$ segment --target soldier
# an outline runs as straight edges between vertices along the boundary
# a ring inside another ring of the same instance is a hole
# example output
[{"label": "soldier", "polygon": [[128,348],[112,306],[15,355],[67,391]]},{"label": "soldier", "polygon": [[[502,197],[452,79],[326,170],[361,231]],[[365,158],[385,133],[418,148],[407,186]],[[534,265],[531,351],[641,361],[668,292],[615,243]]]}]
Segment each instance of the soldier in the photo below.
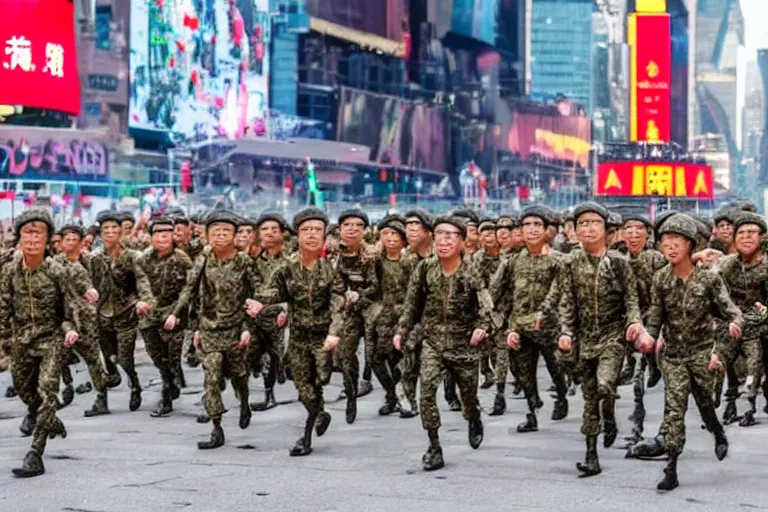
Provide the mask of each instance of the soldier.
[{"label": "soldier", "polygon": [[235,237],[241,218],[228,210],[216,210],[205,217],[206,231],[211,244],[195,262],[192,270],[188,273],[186,285],[178,298],[164,324],[164,329],[170,333],[179,326],[182,316],[191,304],[195,304],[199,319],[199,329],[194,334],[194,344],[201,354],[204,373],[204,403],[206,412],[213,424],[210,440],[198,442],[198,448],[202,450],[213,449],[223,446],[226,441],[221,423],[222,416],[226,411],[222,399],[220,385],[225,374],[229,376],[236,394],[240,401],[239,425],[241,429],[247,428],[252,417],[249,402],[248,374],[245,352],[251,340],[248,320],[245,313],[245,302],[260,288],[261,283],[251,259],[235,247]]},{"label": "soldier", "polygon": [[[266,306],[256,319],[256,338],[249,348],[250,365],[256,376],[261,370],[263,356],[268,357],[268,363],[264,372],[265,402],[250,404],[253,411],[264,411],[277,406],[274,394],[275,382],[285,383],[285,373],[283,367],[284,341],[284,328],[287,322],[287,315],[283,303]],[[275,213],[263,213],[256,222],[256,228],[262,251],[254,259],[257,270],[263,283],[269,282],[273,273],[287,258],[284,248],[284,234],[288,225],[283,217]]]},{"label": "soldier", "polygon": [[149,279],[155,303],[152,312],[139,320],[139,325],[147,352],[160,373],[163,385],[161,399],[156,409],[150,413],[150,417],[161,417],[169,414],[173,411],[172,401],[179,397],[184,377],[181,368],[181,355],[186,317],[182,312],[179,325],[170,331],[163,330],[163,325],[186,283],[188,271],[192,268],[192,262],[183,251],[173,247],[174,222],[170,217],[161,217],[154,218],[149,225],[149,233],[152,239],[151,247],[142,252],[137,262]]},{"label": "soldier", "polygon": [[512,230],[515,226],[517,220],[512,216],[507,214],[503,214],[497,219],[496,226],[496,237],[500,247],[500,251],[502,255],[507,254],[514,249],[514,242],[512,234]]},{"label": "soldier", "polygon": [[[478,270],[487,288],[491,278],[501,262],[500,253],[500,248],[496,235],[496,225],[494,220],[490,218],[485,218],[481,220],[479,227],[481,249],[473,255],[473,261]],[[487,353],[481,360],[481,371],[484,380],[481,386],[482,389],[487,389],[493,386],[494,382],[494,373],[491,367],[491,357],[495,355],[495,348],[493,343],[488,343],[484,345]]]},{"label": "soldier", "polygon": [[722,426],[717,419],[712,397],[713,373],[721,370],[726,346],[716,341],[712,327],[712,314],[730,323],[728,330],[732,339],[741,337],[742,314],[730,299],[722,279],[714,273],[697,267],[691,257],[696,245],[696,226],[694,220],[683,214],[677,214],[667,220],[660,229],[662,250],[670,264],[654,276],[651,304],[647,322],[648,333],[641,334],[640,348],[647,352],[663,328],[664,339],[657,351],[663,348],[662,369],[665,381],[665,397],[663,442],[669,455],[663,478],[656,487],[660,490],[672,490],[678,486],[677,461],[685,442],[685,417],[689,394],[693,394],[706,428],[715,436],[715,455],[720,461],[727,455],[728,443]]},{"label": "soldier", "polygon": [[129,406],[130,411],[137,411],[141,404],[141,385],[134,364],[136,338],[138,329],[138,316],[144,316],[151,312],[152,295],[149,281],[145,273],[137,263],[139,253],[122,245],[121,218],[115,211],[103,211],[97,217],[104,246],[103,251],[93,255],[91,262],[91,275],[94,286],[100,295],[97,306],[99,338],[107,372],[107,387],[114,387],[120,384],[120,378],[115,362],[122,367],[130,381],[131,391]]},{"label": "soldier", "polygon": [[584,464],[577,462],[577,468],[584,478],[601,473],[597,451],[597,440],[602,415],[605,448],[612,446],[618,433],[615,416],[615,398],[617,382],[625,352],[624,339],[635,342],[643,330],[635,280],[628,262],[620,253],[607,250],[605,234],[608,211],[597,203],[584,202],[573,211],[578,234],[583,249],[569,254],[563,274],[559,314],[561,335],[557,345],[565,354],[575,350],[581,367],[584,405],[582,432],[586,437],[587,450]]},{"label": "soldier", "polygon": [[[63,226],[60,231],[62,235],[62,252],[54,259],[70,272],[69,273],[77,276],[66,289],[68,299],[65,306],[71,310],[71,315],[81,336],[73,350],[82,356],[86,363],[97,397],[91,409],[83,413],[87,417],[109,414],[106,384],[104,378],[104,367],[102,363],[97,331],[97,317],[94,305],[98,300],[99,296],[90,279],[90,257],[83,254],[81,244],[84,233],[82,226],[71,222]],[[64,353],[65,364],[70,350],[65,348]],[[70,390],[72,378],[70,372],[68,380]],[[83,289],[76,289],[75,284],[86,287]],[[69,370],[68,366],[64,365],[62,370]]]},{"label": "soldier", "polygon": [[621,251],[623,239],[622,238],[621,228],[623,224],[623,219],[620,213],[614,212],[609,212],[609,217],[606,226],[607,226],[606,233],[606,244],[608,248]]},{"label": "soldier", "polygon": [[312,453],[312,429],[320,437],[328,430],[332,416],[324,409],[323,386],[329,382],[331,373],[331,351],[339,346],[345,303],[346,286],[338,272],[334,270],[330,262],[321,258],[328,221],[324,211],[310,206],[298,212],[294,218],[294,231],[298,233],[299,250],[275,269],[269,281],[253,300],[248,300],[248,312],[251,317],[257,317],[266,304],[287,303],[290,328],[290,339],[286,356],[299,397],[308,414],[303,435],[289,452],[291,456],[304,456]]},{"label": "soldier", "polygon": [[[740,212],[734,220],[736,254],[726,257],[722,263],[720,271],[732,299],[745,317],[751,316],[756,303],[766,304],[768,300],[768,264],[760,248],[760,239],[766,232],[766,223],[760,215],[750,212]],[[735,351],[745,354],[747,370],[746,385],[747,398],[750,408],[741,419],[740,426],[755,426],[756,399],[763,374],[761,352],[761,343],[759,330],[750,325],[740,345]],[[738,383],[733,369],[729,368],[728,390],[726,394],[727,407],[724,416],[724,423],[728,424],[736,420],[737,414],[735,401],[738,394]],[[727,365],[732,365],[735,358],[728,354],[722,354],[730,356],[723,359]]]},{"label": "soldier", "polygon": [[396,386],[400,379],[401,373],[397,366],[402,357],[402,353],[394,349],[392,342],[398,320],[403,310],[403,304],[406,295],[409,276],[413,268],[413,261],[405,262],[403,255],[406,239],[406,231],[404,219],[396,215],[388,215],[378,225],[382,247],[381,255],[376,264],[377,276],[381,290],[381,297],[376,306],[380,312],[372,320],[373,325],[370,333],[365,334],[371,338],[372,366],[373,370],[386,393],[385,403],[379,410],[379,415],[389,415],[402,410],[396,392]]},{"label": "soldier", "polygon": [[239,250],[248,253],[255,240],[256,229],[256,222],[248,217],[241,217],[241,223],[237,231],[235,239],[235,247]]},{"label": "soldier", "polygon": [[42,457],[48,438],[66,437],[66,429],[56,415],[58,387],[63,349],[76,344],[79,336],[65,306],[66,291],[74,277],[61,265],[45,255],[46,246],[55,229],[49,212],[39,209],[28,209],[17,217],[14,226],[20,249],[20,256],[4,266],[0,275],[0,341],[10,340],[12,349],[14,386],[28,410],[20,429],[25,436],[34,434],[31,450],[26,454],[21,468],[12,469],[16,477],[33,477],[45,473]]},{"label": "soldier", "polygon": [[368,246],[363,244],[362,238],[363,232],[370,224],[367,215],[359,209],[347,209],[340,214],[339,221],[341,238],[340,253],[331,263],[340,274],[347,289],[347,309],[344,316],[344,323],[340,348],[343,368],[344,388],[346,396],[346,421],[350,424],[355,421],[357,410],[359,363],[357,352],[360,340],[365,334],[365,319],[368,309],[378,297],[379,289],[375,270],[376,256]]},{"label": "soldier", "polygon": [[710,244],[710,248],[715,249],[724,254],[729,254],[733,248],[733,237],[734,233],[733,226],[733,211],[728,208],[721,208],[716,214],[714,218],[714,228]]},{"label": "soldier", "polygon": [[483,441],[483,430],[477,394],[478,384],[478,364],[481,353],[480,343],[486,338],[492,326],[491,314],[493,306],[490,296],[474,266],[462,254],[466,230],[464,219],[455,216],[438,218],[435,222],[435,245],[436,257],[420,262],[411,275],[404,307],[393,342],[396,349],[402,350],[403,341],[420,320],[424,325],[423,344],[421,356],[420,391],[422,425],[428,434],[430,445],[422,460],[424,470],[435,470],[445,466],[438,435],[440,416],[436,401],[437,389],[444,372],[449,371],[455,376],[464,406],[464,417],[468,422],[469,445],[476,450]]},{"label": "soldier", "polygon": [[[173,238],[175,246],[185,252],[193,263],[202,252],[208,240],[198,237],[196,231],[196,225],[193,221],[182,216],[175,218],[174,232]],[[193,368],[199,366],[200,361],[192,342],[193,334],[197,326],[197,312],[192,308],[189,312],[187,326],[185,330],[183,343],[187,347],[186,361],[189,366]],[[200,222],[200,216],[196,214],[192,216],[196,222]],[[180,375],[184,375],[180,368],[176,370]]]},{"label": "soldier", "polygon": [[[555,354],[555,326],[554,315],[559,295],[558,279],[563,271],[559,255],[544,252],[547,245],[547,227],[552,221],[548,211],[540,206],[528,206],[521,213],[520,220],[526,246],[516,257],[506,259],[492,279],[491,296],[495,299],[507,293],[512,304],[507,323],[506,340],[508,348],[518,353],[520,377],[529,408],[525,421],[516,427],[519,433],[538,431],[536,410],[542,406],[536,377],[539,354],[543,356],[554,382],[557,397],[551,418],[556,421],[564,419],[568,414],[567,387],[565,379],[558,366]],[[497,402],[504,402],[503,391],[497,397]],[[498,406],[505,407],[503,403],[494,405],[494,410]]]},{"label": "soldier", "polygon": [[[409,403],[409,408],[401,407],[400,418],[413,418],[419,413],[418,404],[416,400],[416,388],[419,378],[423,332],[423,327],[420,323],[415,325],[407,338],[403,349],[402,374],[401,378],[404,393]],[[415,267],[417,263],[433,255],[432,229],[434,220],[430,213],[423,209],[419,208],[406,212],[406,239],[408,244],[403,257],[404,264]]]}]

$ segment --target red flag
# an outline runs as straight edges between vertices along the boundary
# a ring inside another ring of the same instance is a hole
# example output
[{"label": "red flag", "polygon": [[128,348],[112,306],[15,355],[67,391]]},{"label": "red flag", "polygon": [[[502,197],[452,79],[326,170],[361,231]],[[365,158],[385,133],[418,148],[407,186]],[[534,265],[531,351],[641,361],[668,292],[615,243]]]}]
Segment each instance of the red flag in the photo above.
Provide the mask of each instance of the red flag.
[{"label": "red flag", "polygon": [[9,190],[5,191],[1,191],[0,194],[0,200],[15,200],[15,191]]}]

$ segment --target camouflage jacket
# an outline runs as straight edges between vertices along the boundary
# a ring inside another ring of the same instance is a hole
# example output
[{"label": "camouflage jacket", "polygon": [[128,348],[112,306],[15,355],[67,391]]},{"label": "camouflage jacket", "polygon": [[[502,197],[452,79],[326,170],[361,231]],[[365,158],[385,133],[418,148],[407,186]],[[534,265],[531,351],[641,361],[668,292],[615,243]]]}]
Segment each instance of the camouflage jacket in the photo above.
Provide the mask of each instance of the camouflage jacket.
[{"label": "camouflage jacket", "polygon": [[184,252],[189,256],[190,260],[195,261],[196,259],[202,252],[206,245],[198,238],[192,238],[187,246],[179,245],[178,244],[178,248]]},{"label": "camouflage jacket", "polygon": [[709,243],[709,248],[715,249],[725,254],[729,254],[729,247],[726,243],[721,241],[717,239],[712,239]]},{"label": "camouflage jacket", "polygon": [[[193,264],[189,257],[181,250],[175,249],[166,257],[161,259],[153,247],[149,247],[138,256],[137,263],[148,277],[155,303],[150,314],[141,318],[139,324],[141,328],[155,327],[162,325],[171,312],[187,282],[187,275]],[[182,328],[186,319],[186,315],[180,315],[182,322]]]},{"label": "camouflage jacket", "polygon": [[64,267],[72,279],[68,284],[67,289],[72,292],[72,296],[82,298],[86,291],[94,287],[91,280],[87,267],[83,263],[83,259],[82,255],[77,261],[70,261],[65,253],[58,253],[53,259]]},{"label": "camouflage jacket", "polygon": [[655,274],[653,282],[652,299],[646,327],[651,337],[658,338],[662,328],[664,333],[664,357],[677,358],[685,358],[696,354],[703,350],[710,350],[722,357],[727,347],[714,335],[713,324],[713,317],[717,317],[726,322],[742,325],[743,321],[741,312],[731,300],[724,282],[718,274],[695,266],[693,273],[685,280],[676,276],[671,266],[667,266]]},{"label": "camouflage jacket", "polygon": [[125,313],[135,307],[137,302],[142,301],[151,304],[153,299],[149,280],[144,271],[137,263],[140,253],[130,249],[124,249],[115,261],[104,250],[92,255],[91,262],[91,275],[94,286],[100,295],[97,307],[98,314],[105,318],[111,318]]},{"label": "camouflage jacket", "polygon": [[67,296],[67,300],[65,304],[66,314],[75,321],[78,330],[81,334],[90,329],[95,328],[96,316],[96,310],[95,306],[87,302],[84,297],[87,290],[93,288],[89,273],[83,263],[85,258],[82,254],[78,261],[72,261],[67,258],[66,254],[60,253],[54,257],[54,260],[67,270],[69,276],[68,283],[65,290]]},{"label": "camouflage jacket", "polygon": [[490,280],[500,265],[502,256],[498,255],[495,256],[488,254],[483,248],[475,253],[472,257],[474,265],[476,266],[486,286],[489,286]]},{"label": "camouflage jacket", "polygon": [[65,304],[72,276],[65,267],[50,258],[46,258],[39,268],[31,271],[24,267],[23,259],[19,257],[6,264],[0,273],[0,341],[10,340],[22,344],[47,343],[56,338],[63,340],[65,333],[76,328]]},{"label": "camouflage jacket", "polygon": [[264,287],[256,293],[255,299],[266,304],[287,303],[292,342],[313,341],[328,334],[339,337],[344,319],[345,297],[346,286],[340,274],[334,270],[331,263],[327,260],[319,259],[311,270],[304,268],[301,264],[298,254],[292,254],[284,259],[272,274]]},{"label": "camouflage jacket", "polygon": [[454,274],[445,277],[438,257],[433,257],[420,262],[411,274],[402,315],[399,319],[397,333],[406,339],[408,334],[418,323],[422,324],[425,336],[424,342],[436,349],[445,357],[451,359],[478,359],[481,354],[480,347],[471,347],[469,342],[474,329],[481,329],[490,334],[494,323],[491,317],[493,305],[490,295],[475,267],[464,258]]},{"label": "camouflage jacket", "polygon": [[344,283],[346,290],[354,291],[359,294],[359,300],[355,304],[348,306],[348,313],[362,313],[379,298],[379,286],[375,268],[377,256],[369,246],[363,245],[358,254],[349,255],[342,252],[330,260],[334,268],[340,275]]},{"label": "camouflage jacket", "polygon": [[[282,251],[276,256],[270,256],[267,250],[262,250],[253,260],[262,283],[268,283],[275,270],[285,261],[287,257],[286,253]],[[267,330],[274,329],[277,316],[286,309],[280,304],[271,304],[266,306],[256,319],[256,324],[261,328]]]},{"label": "camouflage jacket", "polygon": [[634,275],[626,258],[617,252],[609,251],[601,258],[590,255],[585,250],[577,250],[564,258],[565,268],[561,277],[561,295],[559,306],[560,334],[571,336],[579,345],[579,354],[582,359],[589,359],[597,357],[607,349],[623,350],[626,330],[631,324],[641,322],[641,315],[638,303],[637,288]]},{"label": "camouflage jacket", "polygon": [[650,307],[651,297],[651,291],[654,273],[665,266],[667,262],[663,255],[659,251],[652,249],[647,249],[634,256],[630,251],[627,256],[631,267],[636,280],[637,286],[638,301],[641,313],[645,318]]},{"label": "camouflage jacket", "polygon": [[186,283],[171,311],[174,316],[182,318],[183,313],[191,306],[196,311],[201,331],[225,331],[237,328],[243,331],[249,330],[249,320],[245,310],[246,300],[253,297],[262,285],[260,278],[250,257],[241,252],[236,252],[233,258],[220,261],[208,247],[195,261],[192,270],[188,272]]},{"label": "camouflage jacket", "polygon": [[416,264],[413,259],[406,261],[403,255],[399,260],[392,260],[381,254],[376,264],[377,277],[381,291],[381,295],[379,303],[381,312],[378,320],[395,326],[403,310],[403,304],[406,296],[409,278]]},{"label": "camouflage jacket", "polygon": [[744,339],[751,340],[761,336],[766,329],[764,322],[758,322],[759,317],[755,314],[754,307],[756,301],[768,306],[768,261],[765,257],[760,262],[745,266],[737,253],[721,259],[719,268],[719,272],[725,283],[731,299],[745,316],[745,326]]}]

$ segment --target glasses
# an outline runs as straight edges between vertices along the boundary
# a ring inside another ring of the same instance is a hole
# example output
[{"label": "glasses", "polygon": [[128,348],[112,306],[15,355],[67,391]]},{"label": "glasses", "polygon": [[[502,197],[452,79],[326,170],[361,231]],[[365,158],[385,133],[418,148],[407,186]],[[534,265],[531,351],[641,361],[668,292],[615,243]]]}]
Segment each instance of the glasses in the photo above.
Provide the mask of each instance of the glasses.
[{"label": "glasses", "polygon": [[589,227],[594,226],[603,225],[604,221],[603,220],[595,219],[591,219],[589,220],[582,220],[578,221],[577,225],[580,227]]},{"label": "glasses", "polygon": [[362,222],[356,221],[352,221],[348,222],[346,221],[341,224],[342,229],[343,228],[351,228],[364,229],[366,225]]},{"label": "glasses", "polygon": [[455,231],[437,230],[439,231],[435,231],[435,237],[454,239],[456,239],[460,237],[461,233],[459,231]]}]

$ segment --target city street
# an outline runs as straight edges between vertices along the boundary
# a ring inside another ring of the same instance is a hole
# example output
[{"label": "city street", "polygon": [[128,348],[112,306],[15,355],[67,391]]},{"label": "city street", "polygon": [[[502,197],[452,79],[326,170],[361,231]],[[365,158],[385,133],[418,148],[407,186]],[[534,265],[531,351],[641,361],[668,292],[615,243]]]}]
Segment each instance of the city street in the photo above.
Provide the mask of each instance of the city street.
[{"label": "city street", "polygon": [[[0,510],[18,512],[41,511],[102,512],[137,511],[233,511],[262,510],[277,512],[433,510],[450,511],[491,511],[532,510],[607,511],[768,510],[768,494],[763,486],[768,478],[768,443],[764,442],[768,425],[762,410],[758,417],[763,423],[750,429],[729,426],[730,454],[724,462],[715,461],[711,436],[700,428],[696,411],[689,412],[688,444],[679,466],[680,488],[665,495],[655,490],[664,462],[627,460],[621,448],[600,449],[603,473],[588,480],[578,479],[575,463],[584,457],[584,441],[580,432],[581,396],[571,398],[571,415],[555,425],[549,418],[553,401],[544,393],[545,406],[540,415],[538,434],[517,434],[514,428],[524,417],[524,400],[508,398],[509,412],[500,418],[484,415],[485,441],[477,452],[468,447],[466,425],[459,413],[448,412],[441,392],[442,438],[446,468],[430,474],[421,470],[421,457],[428,443],[418,418],[409,420],[376,415],[383,398],[380,387],[360,401],[357,422],[351,426],[344,423],[344,403],[334,401],[340,389],[340,374],[325,390],[333,420],[327,435],[315,440],[312,456],[292,459],[287,453],[302,429],[305,410],[295,401],[267,412],[256,413],[248,430],[238,429],[236,401],[229,386],[224,401],[232,407],[224,421],[226,446],[210,452],[198,451],[196,442],[207,438],[210,426],[195,423],[202,384],[202,369],[186,369],[188,386],[171,417],[153,420],[148,414],[159,398],[159,377],[141,350],[140,374],[145,387],[144,402],[139,412],[128,412],[128,392],[125,382],[110,395],[111,416],[83,419],[82,410],[90,406],[94,394],[77,395],[73,404],[60,413],[70,435],[50,442],[45,457],[47,474],[31,480],[13,479],[10,469],[19,465],[32,439],[20,437],[18,427],[25,409],[19,399],[0,399]],[[661,385],[649,393],[647,432],[656,433],[663,403]],[[617,446],[628,432],[632,387],[621,387],[618,416],[621,431]],[[291,381],[277,390],[278,401],[293,401],[296,394]],[[482,391],[481,400],[487,414],[493,402],[492,390]],[[262,400],[261,382],[252,381],[252,401]],[[83,366],[78,366],[75,385],[87,377]],[[0,375],[3,391],[10,381],[9,373]],[[543,367],[542,387],[547,388],[550,380]]]}]

